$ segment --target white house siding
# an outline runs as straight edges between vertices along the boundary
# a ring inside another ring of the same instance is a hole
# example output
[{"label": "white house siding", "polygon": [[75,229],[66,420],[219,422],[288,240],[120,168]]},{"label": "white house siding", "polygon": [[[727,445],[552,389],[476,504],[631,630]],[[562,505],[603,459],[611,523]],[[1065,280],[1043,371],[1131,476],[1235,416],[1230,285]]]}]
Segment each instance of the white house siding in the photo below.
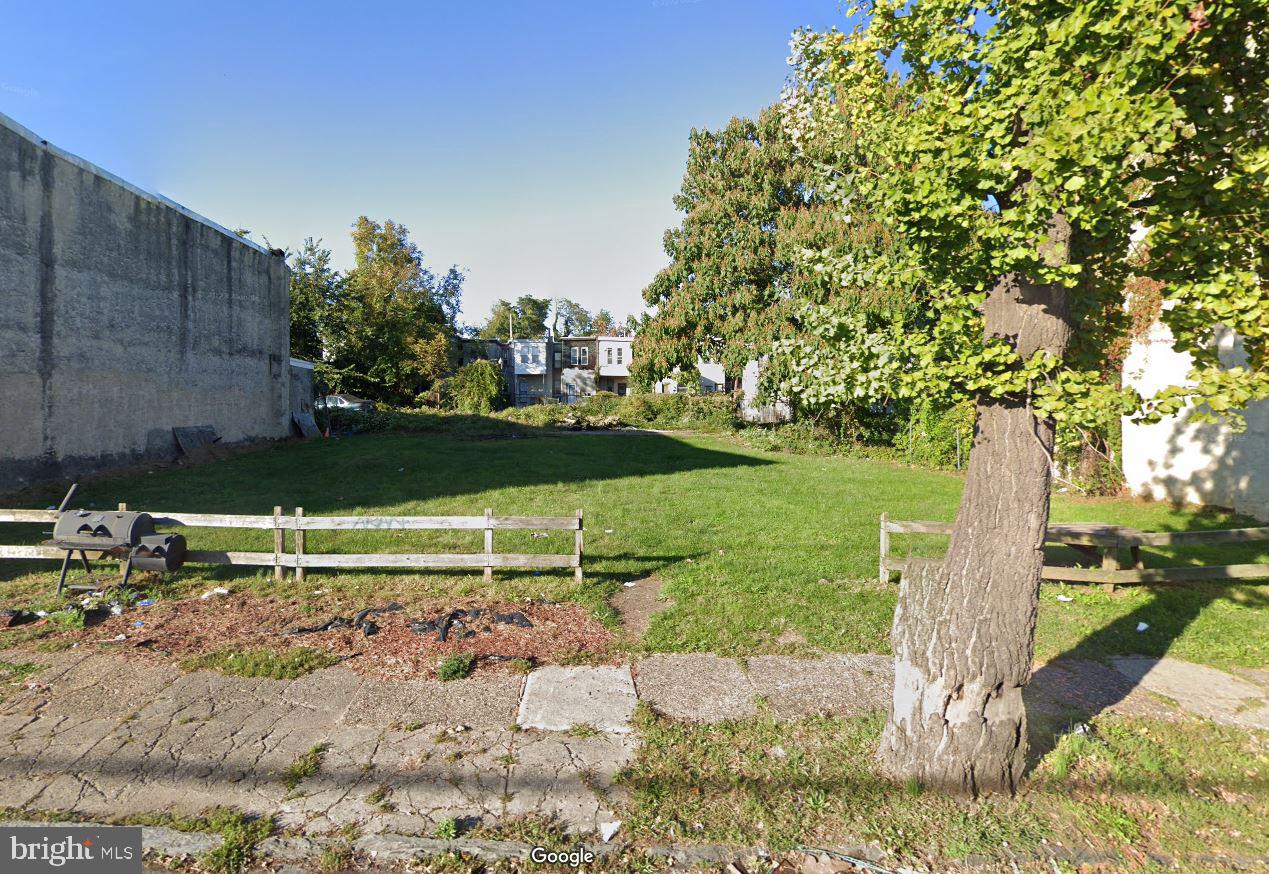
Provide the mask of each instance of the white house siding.
[{"label": "white house siding", "polygon": [[[1124,419],[1122,461],[1126,481],[1134,493],[1162,500],[1229,507],[1260,519],[1269,519],[1269,402],[1258,402],[1246,410],[1246,430],[1237,434],[1228,424],[1195,423],[1187,412],[1148,426]],[[1166,385],[1184,384],[1191,365],[1191,356],[1174,350],[1169,329],[1157,322],[1143,338],[1133,343],[1123,367],[1124,381],[1147,398]],[[1219,337],[1221,360],[1230,367],[1246,359],[1240,341],[1229,331]]]},{"label": "white house siding", "polygon": [[788,403],[781,401],[761,404],[758,400],[760,388],[761,362],[754,360],[747,363],[742,374],[741,385],[744,395],[742,414],[747,421],[770,423],[788,421],[793,415]]},{"label": "white house siding", "polygon": [[[742,416],[748,421],[769,423],[788,421],[792,416],[790,407],[786,402],[760,403],[758,399],[761,364],[755,359],[746,365],[743,372],[740,387],[743,392]],[[700,377],[700,393],[707,394],[725,390],[726,384],[725,370],[721,364],[698,360],[697,367]],[[679,385],[675,379],[667,377],[653,384],[653,393],[677,393]]]},{"label": "white house siding", "polygon": [[561,394],[568,398],[576,400],[593,395],[596,391],[596,383],[595,372],[594,368],[566,367],[561,370],[560,385],[559,389]]}]

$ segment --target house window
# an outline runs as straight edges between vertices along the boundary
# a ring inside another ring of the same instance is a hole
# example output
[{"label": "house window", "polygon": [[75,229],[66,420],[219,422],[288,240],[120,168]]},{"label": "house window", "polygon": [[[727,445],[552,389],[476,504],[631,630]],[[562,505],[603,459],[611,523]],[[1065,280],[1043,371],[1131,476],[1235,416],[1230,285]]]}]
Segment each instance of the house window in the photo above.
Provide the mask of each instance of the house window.
[{"label": "house window", "polygon": [[623,347],[617,347],[616,354],[616,360],[618,364],[621,364],[623,360]]},{"label": "house window", "polygon": [[589,349],[583,346],[580,350],[580,364],[584,367],[589,366]]},{"label": "house window", "polygon": [[609,346],[606,351],[606,356],[607,364],[613,364],[613,349]]},{"label": "house window", "polygon": [[570,364],[575,367],[579,364],[580,348],[575,346],[570,348]]}]

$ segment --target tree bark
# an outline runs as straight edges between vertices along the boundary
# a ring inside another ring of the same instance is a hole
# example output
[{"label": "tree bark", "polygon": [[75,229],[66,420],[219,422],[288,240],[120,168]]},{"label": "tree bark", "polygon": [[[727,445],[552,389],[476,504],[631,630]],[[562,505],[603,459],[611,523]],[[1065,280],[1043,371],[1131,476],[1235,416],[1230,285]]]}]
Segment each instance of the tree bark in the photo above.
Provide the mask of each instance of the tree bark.
[{"label": "tree bark", "polygon": [[[879,757],[891,777],[963,796],[1015,791],[1024,768],[1026,727],[1022,691],[1030,676],[1044,539],[1048,520],[1054,425],[1034,415],[1025,398],[979,400],[964,493],[943,562],[910,562],[902,578],[891,639],[896,661],[895,691]],[[1035,284],[1013,273],[1000,278],[984,305],[985,334],[1009,339],[1025,359],[1040,349],[1062,357],[1072,336],[1068,291],[1059,286]],[[1056,263],[1069,259],[1070,225],[1060,217],[1052,223],[1047,257]]]}]

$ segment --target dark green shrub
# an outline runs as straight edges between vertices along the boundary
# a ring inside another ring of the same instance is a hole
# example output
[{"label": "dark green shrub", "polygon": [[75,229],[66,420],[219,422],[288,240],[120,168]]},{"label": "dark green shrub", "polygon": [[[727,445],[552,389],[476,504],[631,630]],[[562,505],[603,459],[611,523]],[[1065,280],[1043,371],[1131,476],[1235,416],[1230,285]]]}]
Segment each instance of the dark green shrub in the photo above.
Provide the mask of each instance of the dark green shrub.
[{"label": "dark green shrub", "polygon": [[593,417],[620,415],[623,399],[612,392],[600,391],[581,403],[573,406],[582,416]]},{"label": "dark green shrub", "polygon": [[439,679],[443,681],[451,681],[466,678],[472,673],[475,663],[475,656],[470,653],[458,653],[446,657],[439,663],[437,671]]},{"label": "dark green shrub", "polygon": [[909,463],[920,466],[938,468],[962,468],[967,460],[972,442],[974,415],[973,401],[965,401],[949,407],[924,399],[912,404],[906,427],[896,435],[896,446]]},{"label": "dark green shrub", "polygon": [[477,414],[487,414],[502,406],[507,393],[506,383],[499,367],[489,360],[478,360],[461,368],[454,378],[455,389],[454,393],[456,407],[459,412]]}]

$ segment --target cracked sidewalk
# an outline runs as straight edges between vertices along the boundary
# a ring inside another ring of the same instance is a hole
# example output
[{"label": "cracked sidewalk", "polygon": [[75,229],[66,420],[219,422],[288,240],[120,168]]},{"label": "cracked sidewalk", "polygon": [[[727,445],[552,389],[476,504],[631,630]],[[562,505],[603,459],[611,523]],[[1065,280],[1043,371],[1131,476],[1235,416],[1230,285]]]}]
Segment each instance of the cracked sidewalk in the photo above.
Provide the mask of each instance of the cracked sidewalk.
[{"label": "cracked sidewalk", "polygon": [[[30,810],[60,810],[100,818],[159,812],[193,815],[218,804],[274,816],[281,827],[315,836],[355,823],[362,832],[431,835],[444,819],[491,823],[526,814],[555,819],[573,832],[590,833],[617,817],[622,795],[615,778],[637,750],[629,725],[637,698],[666,716],[705,722],[752,716],[764,707],[781,720],[819,712],[858,714],[886,708],[894,676],[889,656],[835,654],[811,662],[766,655],[741,663],[707,654],[649,656],[623,668],[543,668],[529,676],[489,675],[451,682],[374,680],[336,666],[290,681],[241,678],[205,671],[183,673],[173,667],[116,655],[75,651],[43,653],[9,651],[6,658],[40,664],[42,669],[0,705],[0,806]],[[1257,681],[1173,660],[1133,659],[1106,665],[1072,660],[1039,667],[1028,691],[1028,709],[1061,719],[1107,708],[1175,719],[1182,711],[1244,727],[1269,727],[1266,689]],[[288,787],[288,767],[320,745],[321,765]]]}]

